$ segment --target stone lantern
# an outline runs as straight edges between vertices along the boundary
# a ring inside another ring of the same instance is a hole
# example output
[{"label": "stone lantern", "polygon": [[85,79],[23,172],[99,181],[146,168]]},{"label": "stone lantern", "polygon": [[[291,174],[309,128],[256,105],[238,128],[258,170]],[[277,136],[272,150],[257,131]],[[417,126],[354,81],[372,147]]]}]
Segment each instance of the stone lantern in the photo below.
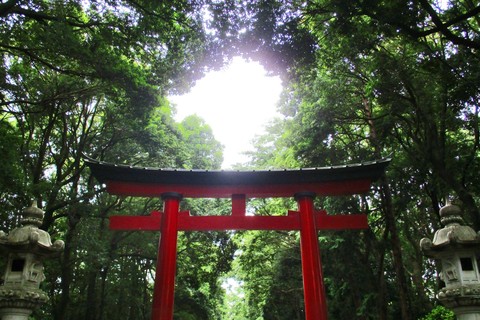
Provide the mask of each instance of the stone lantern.
[{"label": "stone lantern", "polygon": [[452,204],[448,204],[440,209],[441,222],[445,227],[437,231],[434,236],[433,242],[427,238],[423,238],[420,242],[420,246],[424,254],[428,257],[436,259],[440,264],[441,268],[440,277],[446,286],[439,290],[438,297],[439,301],[446,307],[452,309],[456,315],[458,320],[480,320],[480,274],[479,270],[480,246],[480,236],[469,226],[462,225],[461,209],[457,206]]},{"label": "stone lantern", "polygon": [[14,229],[8,235],[0,230],[0,251],[4,257],[7,257],[6,269],[0,287],[0,318],[3,320],[27,320],[32,311],[48,300],[47,295],[39,288],[40,284],[45,278],[43,270],[43,260],[54,257],[59,255],[64,246],[64,241],[58,240],[52,244],[49,233],[38,228],[42,224],[44,213],[35,204],[23,210],[21,222],[22,226]]}]

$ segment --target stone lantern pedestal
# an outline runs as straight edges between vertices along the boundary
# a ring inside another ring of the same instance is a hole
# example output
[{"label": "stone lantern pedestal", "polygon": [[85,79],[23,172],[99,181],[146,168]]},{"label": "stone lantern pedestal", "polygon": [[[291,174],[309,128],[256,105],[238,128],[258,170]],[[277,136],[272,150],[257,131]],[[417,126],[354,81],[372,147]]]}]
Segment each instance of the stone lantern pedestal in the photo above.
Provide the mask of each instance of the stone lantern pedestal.
[{"label": "stone lantern pedestal", "polygon": [[38,307],[49,300],[47,295],[39,288],[40,284],[45,278],[43,271],[43,260],[58,256],[63,249],[64,245],[63,241],[57,240],[52,244],[50,236],[46,231],[39,229],[43,219],[44,212],[34,204],[32,206],[25,209],[22,214],[21,222],[22,226],[11,231],[8,235],[0,231],[0,252],[7,257],[7,264],[3,279],[3,283],[0,287],[0,316],[1,320],[28,320],[29,315]]},{"label": "stone lantern pedestal", "polygon": [[427,238],[423,238],[419,244],[424,254],[428,257],[433,258],[440,262],[441,268],[440,278],[445,282],[445,287],[440,289],[438,295],[438,299],[444,306],[453,310],[456,315],[458,320],[480,320],[480,268],[479,264],[480,254],[480,237],[471,227],[462,225],[461,209],[457,206],[450,204],[440,209],[441,222],[445,227],[435,232],[433,241]]}]

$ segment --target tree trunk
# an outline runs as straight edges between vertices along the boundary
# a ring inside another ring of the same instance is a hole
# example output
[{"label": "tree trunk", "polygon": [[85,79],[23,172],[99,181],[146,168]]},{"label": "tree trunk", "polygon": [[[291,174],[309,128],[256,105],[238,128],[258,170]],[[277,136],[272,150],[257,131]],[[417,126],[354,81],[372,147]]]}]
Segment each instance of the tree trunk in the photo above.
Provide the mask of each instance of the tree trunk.
[{"label": "tree trunk", "polygon": [[[395,213],[393,206],[391,190],[386,176],[384,174],[380,180],[381,201],[386,224],[386,235],[390,235],[390,241],[392,249],[393,260],[396,276],[396,280],[398,287],[399,300],[400,308],[403,320],[410,320],[408,293],[408,285],[405,273],[401,248],[401,245],[396,224]],[[369,100],[364,96],[363,101],[364,109],[370,133],[369,140],[374,149],[375,154],[379,159],[381,155],[381,144],[377,135],[377,131],[375,125]]]},{"label": "tree trunk", "polygon": [[89,272],[88,279],[87,295],[86,299],[85,308],[85,320],[96,320],[97,318],[97,312],[96,314],[97,309],[96,288],[97,271],[93,270]]},{"label": "tree trunk", "polygon": [[381,186],[383,209],[385,216],[386,226],[386,230],[390,236],[390,241],[392,248],[392,252],[394,265],[394,269],[396,273],[396,280],[398,288],[399,304],[403,320],[411,320],[410,315],[408,297],[408,286],[407,279],[405,275],[400,239],[399,240],[398,231],[395,222],[395,213],[393,208],[391,191],[386,177],[384,175],[381,179]]},{"label": "tree trunk", "polygon": [[99,313],[99,320],[103,320],[104,318],[104,314],[106,299],[106,280],[108,275],[108,271],[109,271],[108,267],[104,267],[100,272],[101,280],[100,299],[100,301],[99,306],[100,304]]},{"label": "tree trunk", "polygon": [[67,320],[65,313],[70,299],[70,285],[72,281],[72,267],[71,269],[72,261],[72,243],[73,233],[71,229],[66,233],[65,240],[65,246],[63,254],[61,273],[61,291],[59,303],[56,309],[55,316],[55,320]]}]

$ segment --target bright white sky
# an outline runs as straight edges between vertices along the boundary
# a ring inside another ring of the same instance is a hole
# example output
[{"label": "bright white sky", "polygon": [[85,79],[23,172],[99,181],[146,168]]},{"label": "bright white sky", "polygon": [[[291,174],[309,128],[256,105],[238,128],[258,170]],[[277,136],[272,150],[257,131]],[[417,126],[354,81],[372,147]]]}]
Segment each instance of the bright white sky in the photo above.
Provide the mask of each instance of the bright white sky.
[{"label": "bright white sky", "polygon": [[279,99],[282,88],[280,77],[266,77],[266,72],[260,64],[255,62],[247,62],[240,58],[234,58],[231,64],[221,71],[209,72],[203,79],[199,80],[189,93],[181,96],[172,96],[168,98],[177,108],[175,120],[179,122],[189,115],[196,114],[202,118],[211,126],[215,138],[225,146],[224,155],[223,169],[230,169],[234,163],[243,163],[249,159],[241,153],[253,149],[251,143],[254,136],[263,133],[265,125],[279,115],[276,111],[276,105]]}]

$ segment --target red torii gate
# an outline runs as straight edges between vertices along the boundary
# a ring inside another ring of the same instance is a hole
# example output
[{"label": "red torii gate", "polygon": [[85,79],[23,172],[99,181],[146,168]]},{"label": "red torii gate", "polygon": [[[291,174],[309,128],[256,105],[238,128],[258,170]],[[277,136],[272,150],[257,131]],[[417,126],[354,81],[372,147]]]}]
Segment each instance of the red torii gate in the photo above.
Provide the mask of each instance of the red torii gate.
[{"label": "red torii gate", "polygon": [[[317,233],[321,229],[368,229],[366,214],[347,215],[328,215],[324,210],[316,211],[312,202],[316,195],[327,196],[358,194],[368,192],[372,182],[382,175],[390,160],[386,159],[367,163],[311,169],[255,171],[215,171],[142,168],[109,164],[93,160],[87,158],[86,163],[91,169],[92,173],[101,183],[105,183],[108,193],[125,196],[161,197],[164,202],[163,212],[154,211],[148,216],[110,216],[110,228],[114,230],[128,230],[161,231],[161,237],[159,246],[153,298],[152,320],[172,320],[173,313],[178,231],[249,230],[300,230],[300,235],[303,284],[304,288],[305,314],[307,320],[327,320],[326,302]],[[183,197],[200,198],[232,198],[232,213],[228,216],[190,216],[189,212],[179,212],[180,201]],[[286,216],[246,216],[246,198],[293,197],[297,200],[298,211],[289,211]]]}]

